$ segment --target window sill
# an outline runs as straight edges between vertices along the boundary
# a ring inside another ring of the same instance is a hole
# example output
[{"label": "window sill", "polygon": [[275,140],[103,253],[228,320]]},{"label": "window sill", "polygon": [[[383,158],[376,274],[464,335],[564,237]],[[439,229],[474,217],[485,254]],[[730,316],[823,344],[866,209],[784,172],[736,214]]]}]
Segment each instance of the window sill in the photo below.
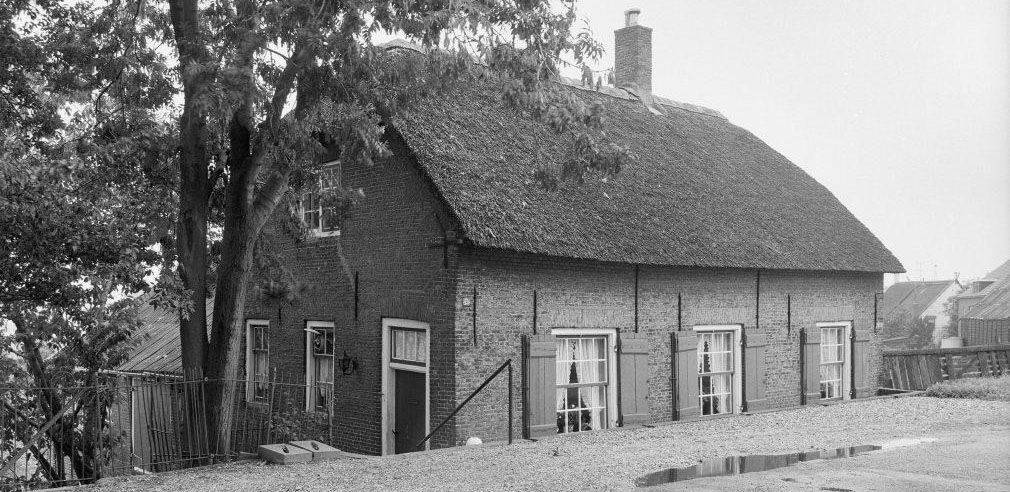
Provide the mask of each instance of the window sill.
[{"label": "window sill", "polygon": [[327,231],[311,230],[309,233],[309,237],[313,239],[319,239],[333,237],[338,237],[342,234],[339,230],[335,231]]},{"label": "window sill", "polygon": [[589,434],[619,430],[625,427],[623,427],[615,424],[608,428],[566,433],[549,434],[530,438],[529,440],[534,442],[538,441],[558,439],[563,439],[569,436],[577,436],[581,434]]},{"label": "window sill", "polygon": [[821,399],[817,400],[815,404],[822,406],[831,406],[841,404],[852,401],[854,401],[854,399],[846,397],[837,397],[839,398],[825,399]]}]

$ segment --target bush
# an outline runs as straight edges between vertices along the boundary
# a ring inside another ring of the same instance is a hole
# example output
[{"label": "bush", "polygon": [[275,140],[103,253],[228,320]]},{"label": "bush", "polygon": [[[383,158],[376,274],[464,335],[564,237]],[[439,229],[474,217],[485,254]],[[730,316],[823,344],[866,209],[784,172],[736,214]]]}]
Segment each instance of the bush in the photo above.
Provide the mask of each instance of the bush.
[{"label": "bush", "polygon": [[1010,401],[1010,374],[997,377],[984,377],[968,378],[939,382],[926,389],[925,395],[942,398],[967,398],[989,400]]}]

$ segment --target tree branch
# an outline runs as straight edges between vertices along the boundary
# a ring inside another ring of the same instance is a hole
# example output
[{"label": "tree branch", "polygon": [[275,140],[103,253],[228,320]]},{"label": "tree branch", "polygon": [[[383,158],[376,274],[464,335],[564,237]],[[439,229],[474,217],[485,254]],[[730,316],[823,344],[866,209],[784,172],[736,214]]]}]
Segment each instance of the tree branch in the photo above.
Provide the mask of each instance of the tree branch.
[{"label": "tree branch", "polygon": [[280,169],[276,169],[260,190],[255,199],[252,206],[252,213],[250,219],[250,223],[252,231],[257,234],[261,229],[288,189],[291,172],[290,165],[286,165]]}]

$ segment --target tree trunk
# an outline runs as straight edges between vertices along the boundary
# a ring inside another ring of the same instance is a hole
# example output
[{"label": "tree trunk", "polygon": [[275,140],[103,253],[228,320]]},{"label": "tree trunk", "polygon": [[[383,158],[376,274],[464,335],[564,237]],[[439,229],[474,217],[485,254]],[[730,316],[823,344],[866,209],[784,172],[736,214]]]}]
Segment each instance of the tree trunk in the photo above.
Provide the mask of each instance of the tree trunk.
[{"label": "tree trunk", "polygon": [[198,99],[208,83],[208,75],[198,70],[190,70],[194,65],[202,65],[207,55],[200,32],[198,0],[173,0],[168,3],[178,51],[184,91],[184,108],[179,122],[180,128],[179,182],[180,204],[176,235],[180,277],[185,288],[191,291],[190,297],[194,310],[188,317],[180,316],[180,331],[183,369],[188,371],[205,369],[207,345],[206,314],[207,220],[209,200],[208,151],[206,147],[206,118],[198,106]]},{"label": "tree trunk", "polygon": [[[194,203],[193,197],[182,198],[183,203],[178,223],[178,250],[179,272],[184,287],[189,290],[193,311],[180,317],[180,338],[184,373],[191,374],[195,371],[203,371],[205,367],[207,348],[206,289],[207,243],[206,231],[207,223],[205,204]],[[185,191],[185,184],[181,190]]]},{"label": "tree trunk", "polygon": [[239,368],[245,299],[251,270],[253,246],[257,235],[251,232],[248,227],[230,228],[226,225],[221,264],[219,268],[212,327],[211,343],[208,362],[208,378],[218,381],[209,388],[207,409],[213,445],[217,453],[228,454],[231,450],[231,431]]}]

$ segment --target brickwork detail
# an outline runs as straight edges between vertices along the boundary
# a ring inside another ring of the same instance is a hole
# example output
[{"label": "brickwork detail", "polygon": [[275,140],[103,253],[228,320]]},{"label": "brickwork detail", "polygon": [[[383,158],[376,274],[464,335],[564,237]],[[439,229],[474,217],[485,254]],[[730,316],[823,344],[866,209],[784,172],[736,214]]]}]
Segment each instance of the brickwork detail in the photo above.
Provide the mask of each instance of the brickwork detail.
[{"label": "brickwork detail", "polygon": [[[456,269],[452,246],[447,256],[441,247],[432,247],[444,240],[444,230],[456,229],[452,218],[409,158],[401,141],[393,135],[390,143],[397,155],[372,167],[343,168],[342,179],[347,186],[364,189],[364,198],[345,224],[339,237],[321,237],[299,242],[279,230],[277,216],[265,234],[270,247],[279,255],[295,277],[310,287],[292,304],[251,296],[247,303],[246,317],[270,319],[270,365],[285,374],[305,374],[306,321],[319,320],[335,322],[335,352],[338,359],[345,353],[358,359],[359,367],[353,375],[335,374],[335,446],[346,451],[381,454],[382,365],[381,360],[382,318],[404,318],[430,323],[431,428],[455,407],[454,372],[455,327],[453,323]],[[453,429],[449,426],[433,439],[433,448],[457,444]],[[358,272],[358,319],[354,318],[354,272]],[[342,250],[346,264],[340,263]]]},{"label": "brickwork detail", "polygon": [[619,88],[634,83],[640,90],[651,93],[652,63],[652,29],[641,25],[631,25],[615,31],[615,74],[616,84]]},{"label": "brickwork detail", "polygon": [[[658,267],[641,266],[639,276],[639,331],[651,339],[649,390],[649,405],[653,422],[672,419],[670,334],[678,330],[677,296],[681,294],[681,328],[688,331],[696,324],[742,324],[745,334],[761,333],[767,336],[763,381],[766,390],[762,408],[782,408],[800,405],[799,329],[828,321],[852,321],[855,328],[872,327],[874,293],[881,291],[881,274],[761,271],[760,310],[758,314],[757,275],[755,270]],[[457,397],[465,396],[506,358],[519,362],[521,334],[533,334],[532,290],[538,290],[537,333],[544,334],[554,327],[609,327],[624,331],[634,330],[634,266],[474,250],[460,258],[460,293],[470,292],[475,285],[483,302],[477,305],[478,346],[472,345],[472,306],[463,306],[462,297],[457,298]],[[505,439],[508,391],[503,381],[496,381],[456,417],[457,434],[461,440],[474,435],[486,441]],[[872,333],[870,344],[872,366],[868,370],[869,381],[877,381],[880,370],[880,334]],[[787,326],[786,295],[791,295],[791,327]],[[517,401],[514,426],[521,427],[521,402]],[[514,395],[521,395],[522,380],[517,377]]]}]

